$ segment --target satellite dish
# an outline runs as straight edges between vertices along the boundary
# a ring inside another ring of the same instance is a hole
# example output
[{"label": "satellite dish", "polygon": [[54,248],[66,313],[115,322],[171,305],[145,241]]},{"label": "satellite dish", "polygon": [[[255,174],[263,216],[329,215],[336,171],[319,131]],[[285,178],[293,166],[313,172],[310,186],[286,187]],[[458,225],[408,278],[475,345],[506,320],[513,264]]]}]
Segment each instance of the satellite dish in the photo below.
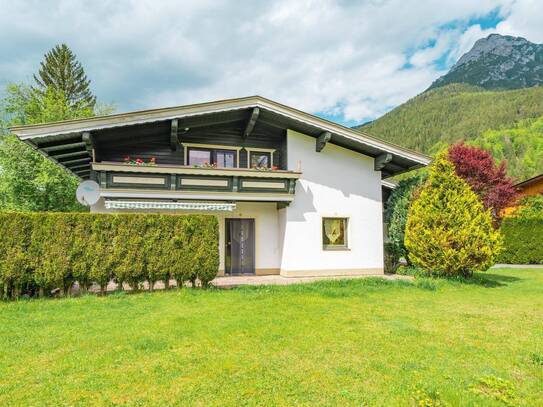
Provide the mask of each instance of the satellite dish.
[{"label": "satellite dish", "polygon": [[76,191],[76,197],[79,203],[83,205],[88,206],[95,204],[99,200],[100,196],[99,185],[95,181],[87,180],[80,183]]}]

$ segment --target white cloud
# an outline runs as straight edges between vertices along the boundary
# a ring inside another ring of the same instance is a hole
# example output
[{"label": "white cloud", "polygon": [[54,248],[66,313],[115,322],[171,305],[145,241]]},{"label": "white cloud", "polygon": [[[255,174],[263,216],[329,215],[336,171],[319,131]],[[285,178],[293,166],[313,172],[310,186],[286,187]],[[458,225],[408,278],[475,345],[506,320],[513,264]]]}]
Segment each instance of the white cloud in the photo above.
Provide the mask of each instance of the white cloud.
[{"label": "white cloud", "polygon": [[[92,81],[92,87],[103,102],[116,102],[121,110],[148,108],[257,94],[312,112],[325,112],[350,121],[363,121],[381,114],[425,89],[442,73],[436,62],[450,53],[455,58],[470,48],[475,40],[491,31],[526,35],[530,40],[543,41],[543,28],[536,17],[543,15],[540,1],[443,0],[439,1],[404,0],[374,1],[325,0],[305,1],[280,0],[272,2],[210,0],[176,1],[115,1],[78,2],[67,0],[57,2],[0,0],[0,82],[28,79],[37,69],[44,52],[57,43],[66,42],[77,54]],[[487,15],[501,5],[505,20],[494,30],[483,30],[476,24],[469,26],[467,21]]]}]

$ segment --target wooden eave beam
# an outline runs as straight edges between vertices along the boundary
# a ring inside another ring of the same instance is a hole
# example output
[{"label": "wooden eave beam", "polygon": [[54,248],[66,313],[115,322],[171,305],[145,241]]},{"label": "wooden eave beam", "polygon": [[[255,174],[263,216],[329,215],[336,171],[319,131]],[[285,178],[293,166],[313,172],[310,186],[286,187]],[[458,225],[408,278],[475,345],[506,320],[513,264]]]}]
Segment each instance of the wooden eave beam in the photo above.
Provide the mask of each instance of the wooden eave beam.
[{"label": "wooden eave beam", "polygon": [[326,131],[319,135],[317,139],[316,140],[316,152],[321,152],[327,143],[328,142],[330,141],[332,136],[330,132]]},{"label": "wooden eave beam", "polygon": [[63,149],[59,150],[59,149],[51,151],[44,151],[51,157],[61,157],[65,155],[76,153],[87,153],[85,147],[77,146],[78,147],[74,147],[67,149]]},{"label": "wooden eave beam", "polygon": [[50,156],[60,160],[65,158],[72,157],[80,157],[84,156],[88,157],[88,152],[85,150],[81,151],[81,150],[78,151],[65,153],[56,155],[54,154],[50,154]]},{"label": "wooden eave beam", "polygon": [[245,139],[250,136],[256,124],[260,113],[260,109],[258,107],[254,107],[252,111],[251,115],[247,123],[244,131],[242,135],[243,138]]},{"label": "wooden eave beam", "polygon": [[386,165],[392,161],[393,155],[390,153],[384,153],[382,154],[377,156],[374,160],[374,170],[377,171],[381,171]]},{"label": "wooden eave beam", "polygon": [[33,142],[36,146],[37,148],[42,149],[48,148],[51,147],[58,147],[74,143],[81,143],[81,136],[60,140],[48,141],[40,142],[40,140],[33,140]]},{"label": "wooden eave beam", "polygon": [[61,164],[65,165],[77,163],[90,162],[91,160],[92,159],[88,157],[86,158],[72,160],[62,161],[63,160],[58,160]]},{"label": "wooden eave beam", "polygon": [[178,119],[172,119],[171,122],[170,144],[170,146],[172,151],[176,151],[179,147],[178,130]]},{"label": "wooden eave beam", "polygon": [[63,144],[60,145],[49,147],[42,148],[42,150],[48,153],[59,151],[76,149],[76,148],[80,150],[85,148],[86,147],[85,143],[81,142],[80,142],[75,143]]},{"label": "wooden eave beam", "polygon": [[67,168],[68,168],[72,171],[89,170],[90,172],[90,168],[89,164],[82,164],[84,165],[67,166]]}]

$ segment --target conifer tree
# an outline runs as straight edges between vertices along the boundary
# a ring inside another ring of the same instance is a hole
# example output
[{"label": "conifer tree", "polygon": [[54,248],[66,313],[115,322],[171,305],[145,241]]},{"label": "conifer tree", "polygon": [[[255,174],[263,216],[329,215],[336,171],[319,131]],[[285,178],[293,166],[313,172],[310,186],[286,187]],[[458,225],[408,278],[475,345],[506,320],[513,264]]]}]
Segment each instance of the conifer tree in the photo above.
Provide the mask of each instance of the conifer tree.
[{"label": "conifer tree", "polygon": [[447,160],[446,153],[440,153],[431,165],[428,179],[422,188],[419,196],[412,204],[409,211],[405,235],[405,245],[410,254],[410,261],[423,268],[430,274],[452,276],[469,276],[475,271],[485,271],[493,264],[502,247],[501,233],[493,228],[490,211],[484,209],[482,202],[465,181],[456,175],[453,164]]},{"label": "conifer tree", "polygon": [[59,44],[45,54],[38,73],[34,78],[36,85],[33,89],[42,95],[50,89],[63,93],[67,100],[68,107],[74,109],[93,109],[96,103],[96,98],[92,93],[90,89],[90,81],[87,77],[81,63],[77,60],[75,55],[66,44]]}]

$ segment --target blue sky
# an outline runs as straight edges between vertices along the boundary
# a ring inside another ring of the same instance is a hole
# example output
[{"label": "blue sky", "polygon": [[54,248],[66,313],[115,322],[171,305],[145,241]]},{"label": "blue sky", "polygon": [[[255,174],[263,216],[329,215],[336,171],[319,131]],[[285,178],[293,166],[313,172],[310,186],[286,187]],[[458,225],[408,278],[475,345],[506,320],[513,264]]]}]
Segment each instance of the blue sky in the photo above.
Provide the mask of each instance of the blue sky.
[{"label": "blue sky", "polygon": [[92,82],[92,89],[102,102],[116,104],[117,112],[176,105],[257,94],[350,126],[376,118],[424,90],[480,38],[494,32],[523,36],[534,42],[543,42],[543,2],[539,0],[369,0],[361,1],[339,0],[280,0],[267,2],[214,0],[185,0],[181,8],[175,0],[154,1],[130,0],[84,2],[75,0],[43,1],[0,1],[0,87],[9,82],[30,81],[45,52],[57,43],[66,42],[78,56]]}]

